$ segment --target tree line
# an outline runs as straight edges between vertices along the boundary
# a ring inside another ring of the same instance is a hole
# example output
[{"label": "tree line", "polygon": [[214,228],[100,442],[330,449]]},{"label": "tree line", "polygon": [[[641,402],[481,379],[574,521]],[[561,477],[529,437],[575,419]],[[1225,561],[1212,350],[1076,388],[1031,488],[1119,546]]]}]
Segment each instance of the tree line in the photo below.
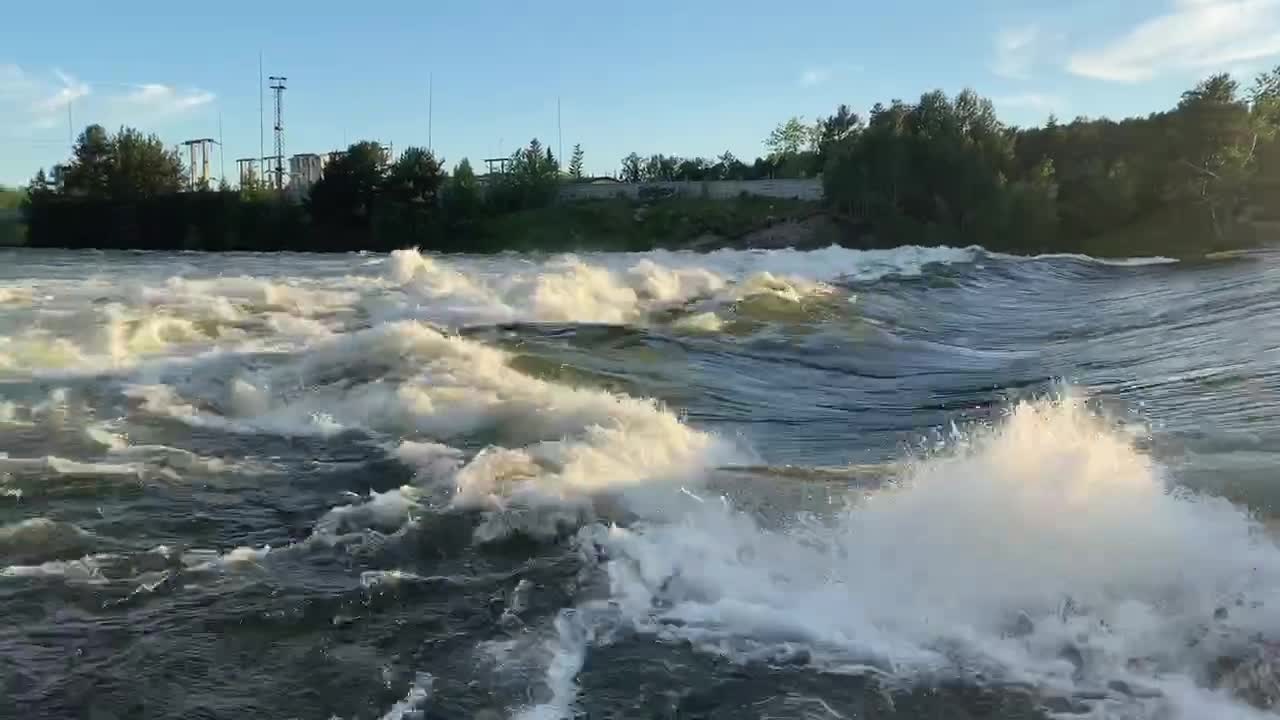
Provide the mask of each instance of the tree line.
[{"label": "tree line", "polygon": [[[1166,253],[1247,245],[1257,241],[1257,227],[1277,210],[1271,192],[1280,179],[1280,70],[1262,74],[1247,90],[1227,74],[1211,76],[1183,94],[1175,108],[1121,121],[1082,118],[1063,124],[1052,118],[1041,127],[1018,128],[1000,122],[990,101],[966,90],[952,97],[935,90],[910,103],[899,100],[874,106],[865,118],[845,104],[811,124],[794,117],[776,127],[763,142],[765,154],[748,165],[727,152],[712,159],[630,153],[620,163],[622,181],[751,179],[822,176],[828,212],[844,220],[850,245],[969,244],[1023,251],[1070,250],[1122,254],[1132,249]],[[575,145],[567,168],[536,139],[507,158],[501,171],[480,178],[465,158],[450,170],[430,150],[411,146],[394,159],[376,142],[361,141],[334,155],[303,203],[285,202],[279,194],[251,181],[241,188],[187,188],[181,159],[156,138],[125,127],[114,135],[93,124],[79,136],[70,159],[47,176],[42,169],[30,183],[25,201],[31,245],[224,249],[375,250],[414,245],[446,251],[502,250],[512,239],[490,233],[495,218],[551,206],[563,182],[584,181],[582,147]]]},{"label": "tree line", "polygon": [[890,244],[900,241],[966,243],[1030,251],[1075,250],[1121,254],[1134,251],[1178,253],[1249,245],[1258,241],[1258,221],[1279,209],[1272,199],[1280,176],[1280,70],[1263,73],[1246,93],[1228,74],[1213,75],[1183,94],[1171,110],[1119,121],[1079,118],[1065,125],[1052,118],[1041,128],[1011,128],[1000,123],[990,102],[967,90],[951,98],[940,92],[925,93],[914,105],[898,101],[874,107],[865,123],[858,117],[824,148],[826,198],[832,206]]},{"label": "tree line", "polygon": [[[70,160],[47,173],[42,168],[28,186],[24,207],[32,246],[161,249],[337,251],[386,250],[415,245],[449,251],[499,251],[499,239],[486,237],[479,221],[487,217],[550,205],[563,178],[557,158],[536,139],[510,157],[503,172],[481,181],[465,158],[446,173],[443,162],[427,149],[410,146],[393,160],[381,144],[362,140],[331,156],[322,176],[299,202],[251,176],[235,191],[226,185],[189,187],[181,157],[158,138],[126,127],[113,134],[98,125],[90,125],[77,137]],[[580,175],[582,152],[578,149],[574,162]]]}]

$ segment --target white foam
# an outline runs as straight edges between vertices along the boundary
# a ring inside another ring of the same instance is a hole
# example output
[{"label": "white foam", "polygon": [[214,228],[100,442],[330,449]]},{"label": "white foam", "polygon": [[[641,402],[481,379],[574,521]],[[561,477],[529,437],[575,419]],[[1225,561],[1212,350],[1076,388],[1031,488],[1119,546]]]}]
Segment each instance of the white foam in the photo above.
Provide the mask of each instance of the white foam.
[{"label": "white foam", "polygon": [[83,462],[51,455],[31,458],[14,458],[0,453],[0,472],[20,474],[79,476],[95,475],[100,476],[137,476],[142,474],[144,470],[143,466],[133,463]]},{"label": "white foam", "polygon": [[94,536],[73,524],[53,520],[43,517],[36,517],[0,526],[0,549],[10,552],[50,551],[60,553],[67,548],[79,547],[93,542]]},{"label": "white foam", "polygon": [[180,558],[183,565],[193,572],[205,572],[239,570],[254,568],[261,568],[261,562],[272,552],[272,548],[265,545],[259,548],[240,546],[222,554],[212,550],[195,549],[184,552]]},{"label": "white foam", "polygon": [[382,716],[382,720],[404,720],[419,716],[418,712],[430,697],[434,680],[432,674],[421,672],[416,674],[414,681],[403,699],[397,702]]},{"label": "white foam", "polygon": [[[467,339],[450,336],[420,323],[400,321],[320,343],[296,362],[231,388],[231,401],[218,401],[231,411],[228,417],[203,412],[171,386],[135,386],[126,391],[141,402],[140,410],[192,423],[251,432],[270,431],[291,434],[324,435],[348,428],[433,442],[482,432],[495,434],[502,444],[481,453],[459,468],[457,455],[430,445],[406,445],[401,454],[457,487],[456,505],[499,509],[513,504],[551,504],[664,480],[683,480],[712,465],[743,459],[731,445],[688,427],[655,402],[588,388],[573,388],[544,381],[511,368],[508,354]],[[377,377],[370,382],[352,382],[371,362],[377,366]],[[384,373],[402,379],[385,383]],[[306,388],[300,395],[286,389]]]},{"label": "white foam", "polygon": [[45,562],[38,565],[11,565],[0,569],[0,577],[17,578],[56,578],[93,585],[107,584],[110,580],[102,574],[101,563],[116,557],[108,554],[87,555],[79,560]]},{"label": "white foam", "polygon": [[383,492],[370,491],[368,498],[365,502],[335,507],[318,520],[312,534],[313,539],[326,538],[333,540],[354,532],[358,534],[368,528],[393,532],[413,520],[413,511],[419,508],[418,500],[422,493],[412,486],[403,487]]},{"label": "white foam", "polygon": [[1021,261],[1030,260],[1071,260],[1094,264],[1122,267],[1138,267],[1180,263],[1178,259],[1161,256],[1125,258],[1102,258],[1076,253],[1054,253],[1031,256],[1014,255],[1001,253],[990,253],[991,256],[1007,260]]},{"label": "white foam", "polygon": [[[384,308],[377,314],[384,319],[414,317],[454,325],[512,322],[576,322],[618,324],[646,324],[655,313],[711,298],[727,304],[756,295],[772,295],[797,301],[810,293],[831,293],[831,287],[804,277],[751,269],[753,264],[725,263],[725,273],[691,264],[693,256],[653,255],[673,263],[666,264],[647,256],[559,256],[538,264],[519,266],[505,273],[468,273],[444,259],[428,257],[411,250],[396,252],[387,275],[419,302],[412,307],[391,311]],[[805,262],[774,261],[757,264],[786,266],[803,271],[821,270],[826,278],[831,268]],[[640,258],[628,266],[618,264],[618,259]],[[771,261],[775,256],[760,256]],[[754,256],[742,255],[734,260]]]},{"label": "white foam", "polygon": [[[743,661],[790,653],[798,646],[826,667],[874,666],[908,677],[928,673],[981,671],[989,677],[1036,684],[1049,692],[1069,693],[1118,680],[1159,691],[1189,718],[1195,705],[1218,708],[1216,717],[1226,717],[1222,700],[1203,688],[1208,667],[1217,657],[1245,652],[1258,632],[1273,639],[1280,624],[1280,552],[1248,514],[1223,500],[1168,491],[1157,467],[1069,398],[1063,402],[1019,405],[997,429],[965,435],[953,453],[917,463],[896,486],[852,501],[850,509],[829,518],[799,516],[781,528],[767,528],[725,503],[688,501],[665,514],[672,522],[642,522],[630,528],[595,526],[583,530],[582,542],[606,549],[613,605],[638,629]],[[1066,646],[1080,652],[1082,671],[1060,655]],[[1230,619],[1216,623],[1215,609],[1226,607]],[[1023,633],[1012,632],[1022,616],[1030,623]],[[1233,704],[1237,717],[1250,714]]]},{"label": "white foam", "polygon": [[700,333],[716,333],[723,329],[725,323],[715,312],[704,312],[682,317],[673,323],[673,328],[687,332]]},{"label": "white foam", "polygon": [[28,288],[0,287],[0,304],[23,304],[32,302],[33,292]]},{"label": "white foam", "polygon": [[534,660],[543,666],[543,684],[551,696],[544,702],[518,709],[512,716],[518,720],[558,720],[575,716],[574,707],[579,689],[575,678],[584,664],[588,647],[594,638],[591,626],[583,622],[577,610],[559,613],[555,620],[553,637],[540,641],[537,651],[539,657]]}]

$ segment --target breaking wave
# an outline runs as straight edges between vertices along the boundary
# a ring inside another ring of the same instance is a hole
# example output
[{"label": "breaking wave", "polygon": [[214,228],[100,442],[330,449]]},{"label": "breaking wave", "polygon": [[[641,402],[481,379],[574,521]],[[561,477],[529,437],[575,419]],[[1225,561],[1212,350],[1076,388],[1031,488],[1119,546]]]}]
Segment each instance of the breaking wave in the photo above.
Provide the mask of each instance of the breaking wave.
[{"label": "breaking wave", "polygon": [[[327,452],[342,456],[332,464],[392,466],[400,475],[369,471],[304,509],[268,506],[258,516],[292,522],[288,536],[221,528],[223,547],[130,546],[50,514],[0,525],[4,579],[129,586],[146,595],[172,581],[273,572],[312,551],[354,549],[337,564],[348,571],[379,552],[413,554],[408,535],[458,516],[476,548],[568,545],[581,566],[565,602],[501,647],[497,664],[539,673],[537,698],[510,710],[525,718],[571,717],[579,702],[578,678],[592,650],[623,634],[685,646],[732,663],[778,665],[905,685],[951,679],[988,686],[1027,688],[1109,717],[1251,717],[1280,675],[1280,551],[1257,518],[1227,500],[1176,488],[1158,462],[1076,395],[1012,405],[997,421],[957,429],[937,451],[844,470],[769,467],[746,434],[710,429],[657,399],[605,382],[549,380],[517,361],[531,343],[567,324],[628,326],[625,342],[659,339],[677,349],[760,333],[744,362],[767,363],[768,343],[852,318],[876,282],[925,277],[941,266],[1036,261],[1143,266],[1165,258],[1101,261],[1081,256],[1004,257],[975,248],[908,248],[874,251],[824,250],[484,258],[436,257],[412,250],[310,276],[150,277],[111,288],[46,281],[29,292],[1,291],[0,301],[23,318],[0,329],[0,377],[27,393],[0,401],[0,430],[35,447],[45,435],[61,452],[0,453],[0,490],[19,498],[89,479],[175,487],[182,502],[199,493],[232,504],[243,490],[204,481],[238,475],[264,485],[287,473],[310,480]],[[414,679],[383,717],[412,717],[448,691],[450,680],[415,668]],[[434,576],[361,564],[350,582],[357,593],[433,583]],[[722,411],[742,429],[773,401],[772,369],[757,369],[754,402],[725,400]],[[828,364],[870,337],[887,353],[903,340],[888,332],[840,335]],[[513,628],[537,588],[520,579],[496,625]],[[765,487],[823,497],[801,508],[752,494]],[[889,387],[900,378],[850,372],[828,382]],[[489,340],[509,325],[541,324],[501,348]],[[806,395],[805,404],[839,419],[871,409],[829,406]],[[809,420],[783,416],[757,432],[784,432]],[[1027,357],[974,347],[969,359]],[[223,448],[180,447],[213,437]],[[47,389],[50,374],[76,389]],[[247,448],[271,459],[251,462]]]},{"label": "breaking wave", "polygon": [[[882,675],[899,681],[950,676],[992,684],[1031,685],[1044,695],[1081,698],[1107,717],[1252,717],[1255,713],[1227,691],[1270,689],[1280,616],[1280,550],[1248,512],[1221,499],[1171,489],[1153,462],[1073,399],[1019,404],[996,426],[957,434],[947,452],[911,463],[902,477],[880,490],[841,499],[842,510],[829,514],[802,514],[768,526],[727,500],[671,493],[666,511],[626,526],[590,524],[578,536],[587,556],[598,555],[609,584],[607,596],[561,618],[561,658],[581,658],[586,639],[620,626],[741,662],[800,662],[828,672]],[[1221,658],[1240,658],[1255,675],[1223,673]]]}]

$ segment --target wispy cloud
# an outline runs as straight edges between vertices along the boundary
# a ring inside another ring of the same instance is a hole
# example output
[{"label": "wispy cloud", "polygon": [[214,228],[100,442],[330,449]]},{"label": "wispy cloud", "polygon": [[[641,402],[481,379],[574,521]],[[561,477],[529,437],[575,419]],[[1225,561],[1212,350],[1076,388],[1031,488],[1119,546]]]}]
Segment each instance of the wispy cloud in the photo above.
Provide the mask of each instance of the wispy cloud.
[{"label": "wispy cloud", "polygon": [[195,89],[181,90],[162,84],[143,84],[126,94],[115,99],[113,103],[129,113],[140,115],[154,120],[178,114],[213,102],[215,97],[212,93]]},{"label": "wispy cloud", "polygon": [[102,91],[72,74],[59,69],[33,72],[15,64],[0,64],[0,128],[21,133],[60,127],[66,122],[68,107],[73,109],[77,123],[98,122],[108,126],[119,124],[137,125],[144,128],[211,103],[215,98],[212,93],[196,89],[182,90],[166,85],[152,83],[131,85],[107,84]]},{"label": "wispy cloud", "polygon": [[65,110],[67,106],[90,94],[91,90],[89,85],[59,70],[54,70],[53,73],[59,84],[53,87],[48,87],[37,89],[35,98],[30,101],[29,108],[31,113],[40,121],[44,121]]},{"label": "wispy cloud", "polygon": [[1175,0],[1168,11],[1142,22],[1123,35],[1102,46],[1072,54],[1066,69],[1079,76],[1114,82],[1137,83],[1169,71],[1216,70],[1246,62],[1280,55],[1280,0]]},{"label": "wispy cloud", "polygon": [[1012,79],[1027,79],[1037,59],[1037,55],[1044,40],[1044,34],[1039,25],[1032,24],[1003,30],[997,34],[995,42],[995,55],[990,65],[991,71],[1000,76]]},{"label": "wispy cloud", "polygon": [[830,80],[832,75],[831,69],[827,67],[812,67],[803,71],[799,79],[799,83],[801,87],[815,87],[824,84]]},{"label": "wispy cloud", "polygon": [[844,77],[863,71],[863,66],[850,63],[831,63],[833,64],[813,65],[804,69],[797,78],[797,84],[803,88],[813,88],[825,85]]}]

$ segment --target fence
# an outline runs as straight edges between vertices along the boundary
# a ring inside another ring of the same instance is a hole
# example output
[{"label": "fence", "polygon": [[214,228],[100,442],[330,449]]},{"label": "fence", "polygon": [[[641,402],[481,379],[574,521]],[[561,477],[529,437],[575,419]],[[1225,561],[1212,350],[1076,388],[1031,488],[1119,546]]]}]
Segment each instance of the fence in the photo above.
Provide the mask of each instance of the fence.
[{"label": "fence", "polygon": [[716,199],[731,199],[744,194],[753,196],[820,201],[824,195],[821,177],[800,179],[694,181],[631,183],[569,183],[562,186],[559,192],[559,201],[564,202],[619,198],[636,199],[655,197],[696,197]]}]

